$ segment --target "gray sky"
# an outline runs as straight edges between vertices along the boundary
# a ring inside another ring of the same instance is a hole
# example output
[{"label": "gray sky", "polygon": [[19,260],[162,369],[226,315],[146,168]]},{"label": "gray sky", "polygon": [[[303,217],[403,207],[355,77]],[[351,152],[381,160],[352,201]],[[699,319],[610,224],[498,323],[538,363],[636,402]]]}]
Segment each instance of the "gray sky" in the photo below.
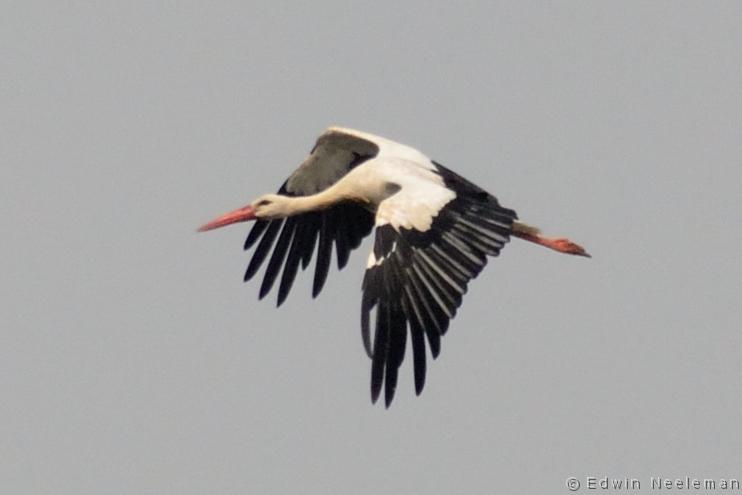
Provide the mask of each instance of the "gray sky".
[{"label": "gray sky", "polygon": [[[0,333],[0,491],[13,494],[382,493],[567,493],[566,477],[637,476],[645,487],[649,476],[742,478],[741,440],[742,246],[742,4],[735,2],[466,2],[386,4],[375,2],[108,2],[16,2],[4,4],[0,18],[0,160],[2,329]],[[362,349],[359,328],[360,286],[369,245],[367,241],[341,274],[333,268],[322,296],[310,299],[311,274],[301,273],[287,303],[276,311],[274,297],[257,302],[258,283],[243,284],[245,225],[197,236],[193,230],[205,220],[277,188],[311,148],[315,136],[331,124],[355,127],[410,144],[488,190],[549,234],[568,235],[588,248],[594,259],[569,258],[516,240],[474,281],[430,371],[423,396],[414,397],[410,359],[404,363],[394,405],[389,410],[369,404],[369,362]]]}]

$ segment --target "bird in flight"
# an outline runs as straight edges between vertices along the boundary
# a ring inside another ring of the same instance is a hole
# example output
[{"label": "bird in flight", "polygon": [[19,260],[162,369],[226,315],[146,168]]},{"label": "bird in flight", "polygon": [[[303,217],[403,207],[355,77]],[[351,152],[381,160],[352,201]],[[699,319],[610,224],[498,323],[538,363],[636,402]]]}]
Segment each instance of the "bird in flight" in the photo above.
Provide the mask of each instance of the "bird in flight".
[{"label": "bird in flight", "polygon": [[316,252],[312,297],[319,295],[326,281],[334,247],[339,270],[346,265],[350,254],[375,227],[377,231],[362,283],[361,331],[364,347],[371,361],[371,400],[375,404],[383,389],[387,408],[393,400],[409,334],[412,352],[415,390],[419,396],[424,387],[426,371],[426,342],[433,359],[440,354],[440,341],[460,305],[469,281],[477,276],[486,265],[488,256],[497,256],[512,236],[567,254],[590,257],[581,246],[565,238],[549,238],[542,236],[537,228],[518,221],[514,210],[501,206],[494,196],[413,148],[372,134],[346,128],[330,127],[319,137],[309,155],[274,194],[266,194],[247,205],[220,216],[198,228],[202,232],[240,222],[255,221],[244,244],[245,251],[256,245],[244,276],[245,282],[252,278],[270,255],[259,293],[261,299],[268,294],[279,276],[278,306],[285,301],[300,266],[306,270]]}]

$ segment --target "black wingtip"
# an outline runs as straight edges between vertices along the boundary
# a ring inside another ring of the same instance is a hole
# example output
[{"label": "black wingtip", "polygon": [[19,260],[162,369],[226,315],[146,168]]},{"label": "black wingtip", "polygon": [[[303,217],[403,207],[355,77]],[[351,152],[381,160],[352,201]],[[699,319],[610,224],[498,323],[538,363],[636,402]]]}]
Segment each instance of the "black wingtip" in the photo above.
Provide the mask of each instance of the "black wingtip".
[{"label": "black wingtip", "polygon": [[373,389],[372,387],[371,394],[371,402],[372,404],[376,404],[380,394],[380,389]]},{"label": "black wingtip", "polygon": [[287,300],[296,272],[298,258],[291,258],[285,267],[279,288],[277,299],[277,307],[279,307]]},{"label": "black wingtip", "polygon": [[278,308],[284,303],[287,298],[288,294],[288,291],[285,292],[280,290],[279,291],[276,303],[276,308]]},{"label": "black wingtip", "polygon": [[245,241],[243,245],[243,249],[246,250],[250,249],[255,243],[259,239],[260,239],[267,227],[270,222],[268,221],[258,220],[253,226]]},{"label": "black wingtip", "polygon": [[425,382],[425,375],[419,376],[416,373],[415,378],[415,390],[416,396],[422,395],[421,394],[424,388]]},{"label": "black wingtip", "polygon": [[387,363],[387,368],[385,374],[385,382],[384,386],[385,400],[385,405],[387,409],[390,406],[393,400],[396,390],[398,378],[398,365],[395,363]]},{"label": "black wingtip", "polygon": [[327,253],[318,254],[318,255],[312,289],[312,297],[315,298],[319,295],[323,288],[327,278],[329,269],[329,260],[326,258],[330,255]]},{"label": "black wingtip", "polygon": [[261,290],[259,291],[258,300],[262,300],[267,295],[270,290],[270,288],[268,288],[266,289],[265,287],[261,286]]},{"label": "black wingtip", "polygon": [[435,360],[439,356],[440,352],[440,341],[438,340],[433,339],[429,339],[429,345],[431,353],[432,358]]},{"label": "black wingtip", "polygon": [[253,258],[248,265],[244,274],[243,278],[243,282],[247,282],[252,279],[257,272],[259,268],[259,263],[254,262],[255,258]]},{"label": "black wingtip", "polygon": [[371,379],[371,398],[372,404],[376,403],[380,395],[384,379],[384,375],[383,362],[379,361],[377,357],[377,361],[372,362]]},{"label": "black wingtip", "polygon": [[394,397],[394,391],[392,388],[391,392],[387,391],[390,389],[385,389],[385,409],[389,409]]},{"label": "black wingtip", "polygon": [[316,284],[313,284],[311,297],[314,299],[316,299],[320,293],[321,291],[321,286],[319,286],[315,283]]},{"label": "black wingtip", "polygon": [[364,349],[369,358],[373,358],[373,348],[370,335],[370,308],[368,308],[369,303],[364,293],[361,310],[361,332]]}]

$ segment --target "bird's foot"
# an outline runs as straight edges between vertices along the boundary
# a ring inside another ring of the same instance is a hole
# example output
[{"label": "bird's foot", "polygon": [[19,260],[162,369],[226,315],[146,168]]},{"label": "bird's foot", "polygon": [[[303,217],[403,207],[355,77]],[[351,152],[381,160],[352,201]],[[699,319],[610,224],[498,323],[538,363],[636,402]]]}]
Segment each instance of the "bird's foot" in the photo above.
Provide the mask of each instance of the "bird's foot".
[{"label": "bird's foot", "polygon": [[551,239],[540,237],[542,245],[562,253],[586,257],[590,258],[590,256],[583,247],[573,242],[566,238],[561,238]]}]

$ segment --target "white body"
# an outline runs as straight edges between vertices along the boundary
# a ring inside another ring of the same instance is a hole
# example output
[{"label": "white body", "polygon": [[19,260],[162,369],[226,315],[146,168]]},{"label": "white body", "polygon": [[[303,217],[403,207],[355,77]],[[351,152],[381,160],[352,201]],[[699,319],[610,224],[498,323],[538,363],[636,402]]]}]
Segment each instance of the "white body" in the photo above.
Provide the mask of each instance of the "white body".
[{"label": "white body", "polygon": [[[440,176],[435,171],[435,167],[430,158],[414,148],[363,132],[341,128],[330,128],[329,131],[337,131],[367,139],[379,145],[378,155],[356,167],[332,186],[319,194],[307,197],[308,202],[307,207],[315,210],[317,203],[329,205],[344,199],[356,200],[366,204],[370,210],[376,212],[376,226],[390,224],[396,228],[415,229],[423,232],[429,229],[433,219],[443,206],[456,197],[456,194],[445,186]],[[396,184],[400,189],[390,189],[388,184]]]}]

